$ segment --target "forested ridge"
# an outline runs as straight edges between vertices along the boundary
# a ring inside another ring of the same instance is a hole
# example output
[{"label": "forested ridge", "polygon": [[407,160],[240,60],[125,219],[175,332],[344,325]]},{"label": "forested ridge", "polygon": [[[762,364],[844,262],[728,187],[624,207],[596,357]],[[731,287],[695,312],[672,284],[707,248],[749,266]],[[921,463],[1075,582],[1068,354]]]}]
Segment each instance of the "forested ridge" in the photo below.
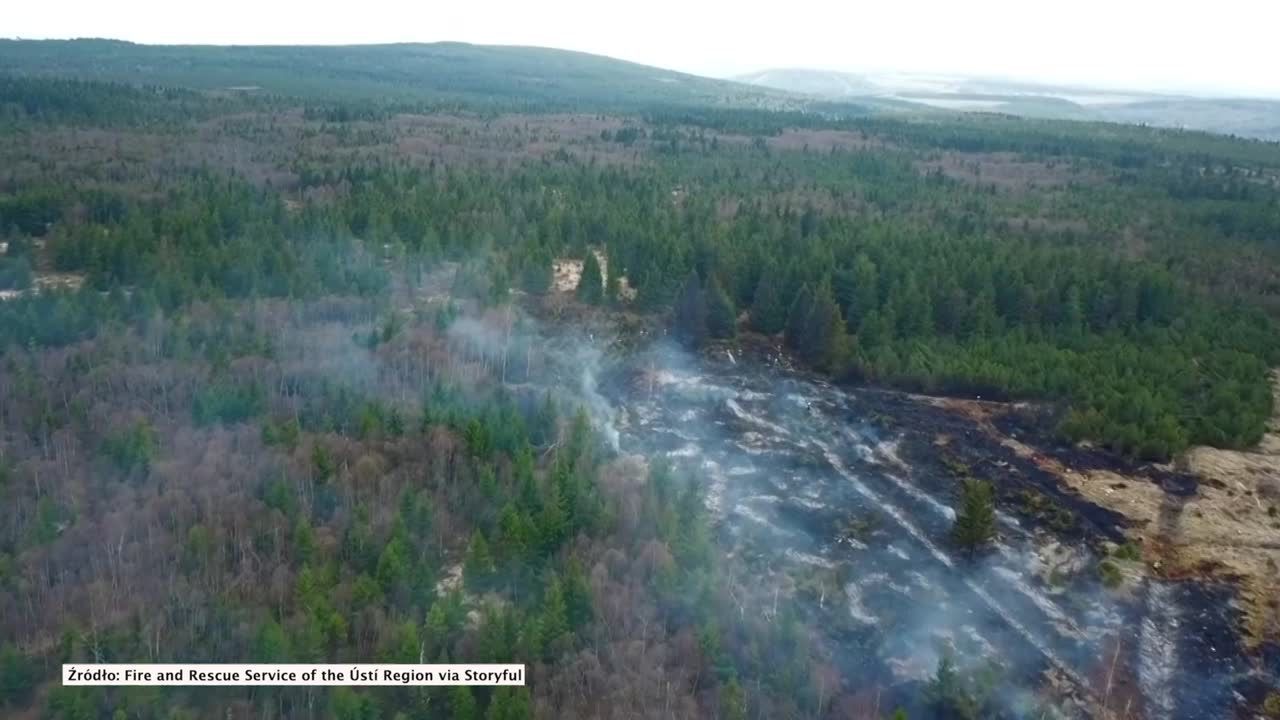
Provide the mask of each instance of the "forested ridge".
[{"label": "forested ridge", "polygon": [[[573,305],[567,317],[640,317],[695,349],[749,332],[774,337],[803,364],[838,380],[930,393],[1037,401],[1052,409],[1059,434],[1143,459],[1166,460],[1194,444],[1243,448],[1257,441],[1273,408],[1267,374],[1280,360],[1276,325],[1280,229],[1280,147],[1187,132],[977,116],[893,117],[841,105],[780,112],[657,94],[607,102],[598,83],[551,90],[533,106],[492,101],[517,92],[505,85],[479,99],[469,86],[360,102],[372,86],[273,85],[267,94],[10,74],[0,80],[0,497],[0,709],[36,717],[220,717],[227,706],[246,717],[601,717],[612,707],[653,707],[665,717],[822,717],[869,704],[855,692],[838,698],[797,617],[743,618],[713,548],[696,481],[621,461],[590,425],[579,398],[551,396],[541,385],[572,349],[545,346],[531,317]],[[231,689],[196,694],[179,688],[76,690],[53,685],[59,661],[242,661],[531,662],[531,687],[516,689]],[[982,682],[939,671],[929,701],[941,717],[968,708],[986,718]],[[581,283],[571,296],[554,288],[556,265],[585,259]],[[525,345],[496,355],[477,327]]]}]

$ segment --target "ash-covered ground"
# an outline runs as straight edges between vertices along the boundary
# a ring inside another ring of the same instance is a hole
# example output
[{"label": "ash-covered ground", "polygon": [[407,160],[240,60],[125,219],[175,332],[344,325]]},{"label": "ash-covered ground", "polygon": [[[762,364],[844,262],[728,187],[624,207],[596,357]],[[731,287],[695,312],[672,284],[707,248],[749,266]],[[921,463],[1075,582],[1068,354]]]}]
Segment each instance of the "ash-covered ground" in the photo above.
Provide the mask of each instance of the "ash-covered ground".
[{"label": "ash-covered ground", "polygon": [[[1125,540],[1125,517],[1081,498],[1036,464],[976,429],[972,418],[903,394],[843,389],[788,367],[785,361],[766,352],[736,358],[727,350],[697,358],[659,343],[609,372],[601,392],[611,408],[597,415],[624,454],[666,458],[704,488],[727,561],[740,567],[742,613],[776,613],[780,603],[797,603],[820,639],[820,646],[849,682],[874,689],[885,707],[919,708],[924,684],[945,654],[967,670],[996,664],[999,689],[1010,716],[1044,717],[1046,698],[1069,716],[1161,719],[1249,717],[1276,677],[1247,658],[1240,645],[1231,586],[1158,579],[1143,571],[1141,562],[1115,552]],[[960,471],[987,479],[997,487],[1000,536],[988,553],[969,559],[948,544]],[[1189,487],[1174,474],[1162,480],[1179,493]]]}]

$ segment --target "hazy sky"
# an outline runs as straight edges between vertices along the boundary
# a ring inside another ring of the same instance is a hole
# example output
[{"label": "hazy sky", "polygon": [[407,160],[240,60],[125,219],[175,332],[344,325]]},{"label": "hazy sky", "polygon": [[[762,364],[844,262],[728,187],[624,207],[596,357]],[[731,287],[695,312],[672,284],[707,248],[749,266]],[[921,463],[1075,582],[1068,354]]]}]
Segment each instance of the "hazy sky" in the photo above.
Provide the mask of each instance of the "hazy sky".
[{"label": "hazy sky", "polygon": [[720,76],[774,67],[811,67],[840,70],[893,70],[985,75],[1134,88],[1280,96],[1280,0],[879,0],[773,0],[644,0],[619,4],[596,0],[450,1],[199,0],[11,0],[0,18],[0,37],[110,37],[150,43],[278,44],[457,40],[480,43],[540,45],[588,51],[700,74]]}]

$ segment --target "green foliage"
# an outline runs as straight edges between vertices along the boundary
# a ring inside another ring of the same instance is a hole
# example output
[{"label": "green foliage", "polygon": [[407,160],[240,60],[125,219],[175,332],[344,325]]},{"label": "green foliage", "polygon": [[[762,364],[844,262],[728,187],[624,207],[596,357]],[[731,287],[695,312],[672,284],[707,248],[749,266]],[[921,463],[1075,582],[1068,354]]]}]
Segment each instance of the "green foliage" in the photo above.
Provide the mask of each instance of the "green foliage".
[{"label": "green foliage", "polygon": [[572,642],[568,605],[566,601],[562,581],[557,577],[551,574],[544,592],[539,620],[541,638],[547,659],[551,659],[562,653]]},{"label": "green foliage", "polygon": [[480,591],[488,587],[496,570],[493,557],[490,552],[489,545],[481,531],[476,530],[473,534],[467,548],[464,564],[464,579],[469,589],[473,591]]},{"label": "green foliage", "polygon": [[529,254],[522,262],[518,277],[520,288],[529,293],[536,295],[542,295],[550,290],[554,277],[552,259],[549,253],[542,249],[538,249]]},{"label": "green foliage", "polygon": [[501,686],[496,689],[485,715],[485,720],[530,720],[533,716],[532,704],[528,686],[516,687]]},{"label": "green foliage", "polygon": [[747,714],[747,705],[744,691],[734,677],[720,688],[720,716],[726,720],[746,720]]},{"label": "green foliage", "polygon": [[101,717],[102,712],[101,701],[101,689],[92,687],[63,686],[56,688],[51,692],[47,703],[51,716],[63,720],[94,720]]},{"label": "green foliage", "polygon": [[330,688],[329,697],[329,712],[334,720],[376,720],[378,716],[377,708],[372,698],[358,693],[350,687],[344,686]]},{"label": "green foliage", "polygon": [[288,642],[283,628],[277,621],[270,620],[260,626],[255,640],[252,661],[259,663],[278,663],[287,662],[289,657],[288,648]]},{"label": "green foliage", "polygon": [[733,303],[714,276],[712,275],[704,292],[706,308],[706,319],[707,335],[711,338],[717,339],[732,338],[736,335],[737,315]]},{"label": "green foliage", "polygon": [[793,308],[794,317],[788,320],[788,342],[806,361],[817,367],[829,370],[839,370],[847,361],[850,353],[849,342],[841,312],[835,301],[829,286],[822,285],[809,303],[804,296],[798,296],[797,303]]},{"label": "green foliage", "polygon": [[[604,627],[624,586],[650,641],[692,650],[666,668],[696,680],[696,712],[735,718],[757,713],[816,717],[812,644],[793,607],[762,623],[733,611],[723,583],[738,563],[719,563],[697,477],[676,476],[656,461],[646,483],[615,482],[586,415],[535,395],[538,349],[516,343],[502,352],[454,353],[458,317],[488,322],[513,285],[537,297],[551,290],[553,257],[585,257],[580,296],[588,303],[616,302],[623,272],[637,297],[615,320],[637,328],[670,311],[672,335],[691,347],[734,335],[739,307],[757,332],[780,334],[799,361],[829,375],[926,392],[1036,399],[1061,410],[1061,434],[1142,458],[1164,459],[1195,442],[1238,447],[1256,441],[1272,409],[1267,370],[1280,361],[1274,292],[1279,154],[1274,147],[1188,133],[943,115],[919,118],[872,116],[855,106],[811,104],[804,113],[688,103],[726,88],[588,57],[518,48],[159,48],[95,41],[53,45],[0,42],[0,65],[28,75],[0,78],[0,127],[12,177],[0,194],[0,290],[28,286],[37,268],[84,275],[83,290],[43,289],[0,303],[0,348],[6,358],[4,414],[16,430],[0,468],[0,490],[20,498],[1,522],[0,593],[19,591],[32,557],[62,558],[76,515],[123,491],[147,501],[111,506],[157,513],[146,539],[169,537],[186,592],[156,600],[181,622],[164,628],[163,648],[228,661],[242,655],[309,662],[344,659],[533,661],[551,684],[490,690],[336,689],[311,701],[287,691],[120,702],[122,694],[50,688],[49,717],[146,716],[164,706],[191,718],[242,705],[264,716],[291,715],[530,718],[537,688],[558,686],[575,649],[636,640],[629,627]],[[987,676],[941,665],[926,697],[938,716],[994,717]],[[192,437],[233,454],[201,487],[218,512],[172,497],[170,473],[149,475],[163,435],[166,467],[191,468]],[[953,540],[972,555],[994,535],[994,491],[951,462],[964,484]],[[0,655],[0,690],[21,715],[45,675],[34,660],[8,647]],[[131,620],[94,628],[93,652],[109,657],[145,657],[153,628]],[[1046,183],[994,187],[985,168],[1012,158]],[[1062,530],[1077,521],[1043,495],[1025,490],[1021,506]],[[202,92],[41,77],[52,72],[220,89]],[[437,592],[438,572],[462,552],[465,591]],[[77,468],[66,435],[119,472]],[[7,468],[35,469],[34,458],[71,469],[16,483]],[[191,432],[191,427],[257,421],[266,451],[237,428]],[[1137,554],[1123,546],[1097,568],[1106,582]],[[71,154],[58,149],[65,126],[91,127]],[[74,628],[53,655],[87,657]],[[536,297],[520,300],[552,316],[561,303]],[[959,172],[925,172],[944,151]],[[789,149],[812,135],[832,150]],[[866,537],[874,528],[855,518],[847,532]],[[124,473],[138,487],[98,486]],[[588,247],[607,251],[608,278]],[[265,92],[228,92],[226,88],[256,82]],[[226,139],[245,152],[207,152]],[[511,392],[489,392],[497,371]],[[556,107],[565,115],[508,114]],[[337,366],[341,380],[316,379]]]},{"label": "green foliage", "polygon": [[178,121],[206,114],[216,103],[196,92],[174,89],[137,88],[123,83],[105,83],[63,78],[40,78],[0,75],[0,122],[67,124],[94,126],[136,125]]},{"label": "green foliage", "polygon": [[27,258],[23,257],[10,258],[0,257],[0,290],[25,290],[31,287],[33,280],[33,275],[30,262]]},{"label": "green foliage", "polygon": [[765,269],[761,273],[759,282],[754,292],[750,313],[751,328],[759,332],[772,335],[782,331],[786,325],[787,315],[787,308],[782,296],[773,269]]},{"label": "green foliage", "polygon": [[1142,549],[1140,544],[1132,541],[1128,541],[1116,547],[1112,554],[1115,558],[1126,561],[1137,562],[1141,560],[1142,554]]},{"label": "green foliage", "polygon": [[328,449],[325,445],[318,443],[313,446],[311,456],[311,466],[316,479],[322,482],[331,479],[336,471],[336,463]]},{"label": "green foliage", "polygon": [[479,712],[477,703],[471,688],[461,684],[450,689],[449,696],[450,717],[454,720],[479,720]]},{"label": "green foliage", "polygon": [[971,557],[993,541],[997,532],[994,491],[990,483],[976,478],[967,478],[962,481],[960,504],[952,530],[952,542]]},{"label": "green foliage", "polygon": [[594,619],[594,609],[591,589],[580,563],[575,559],[570,561],[564,580],[563,587],[567,618],[570,626],[575,632],[579,631]]},{"label": "green foliage", "polygon": [[262,390],[257,384],[240,384],[223,381],[215,383],[197,391],[193,400],[192,409],[193,418],[198,425],[208,425],[216,423],[231,424],[245,421],[262,413],[265,407]]},{"label": "green foliage", "polygon": [[673,311],[672,332],[676,339],[687,347],[694,348],[700,347],[705,341],[708,335],[708,309],[700,278],[696,272],[690,272],[680,291]]},{"label": "green foliage", "polygon": [[156,451],[156,442],[151,424],[147,421],[141,420],[126,428],[115,432],[103,439],[100,451],[116,468],[125,473],[131,473],[137,471],[144,473],[148,471]]},{"label": "green foliage", "polygon": [[271,479],[264,484],[262,496],[265,505],[280,512],[289,518],[293,518],[297,512],[297,495],[286,478],[282,477],[276,477]]},{"label": "green foliage", "polygon": [[592,305],[600,305],[604,298],[604,281],[599,263],[595,253],[590,251],[586,253],[580,278],[575,291],[579,300]]},{"label": "green foliage", "polygon": [[37,677],[33,661],[23,656],[14,646],[6,645],[0,649],[0,707],[21,705],[27,700],[34,686]]},{"label": "green foliage", "polygon": [[811,288],[806,284],[799,289],[792,301],[787,316],[785,327],[785,338],[787,346],[793,348],[805,347],[809,321],[814,307],[814,297]]},{"label": "green foliage", "polygon": [[390,540],[383,547],[376,564],[376,577],[384,592],[391,592],[408,579],[411,564],[409,544],[402,533],[395,532]]},{"label": "green foliage", "polygon": [[[420,275],[435,258],[477,258],[459,271],[458,290],[488,302],[501,302],[509,271],[525,289],[541,293],[549,282],[551,258],[571,248],[606,247],[611,265],[626,269],[640,309],[661,310],[673,304],[677,334],[692,345],[729,331],[727,308],[750,306],[752,327],[767,333],[786,327],[789,346],[817,368],[918,391],[1051,400],[1069,406],[1061,432],[1143,458],[1164,459],[1195,442],[1242,448],[1258,440],[1270,411],[1266,369],[1280,360],[1278,335],[1258,308],[1266,298],[1266,269],[1274,259],[1266,241],[1278,228],[1268,209],[1276,194],[1248,176],[1280,161],[1255,147],[1249,168],[1239,147],[1201,136],[1125,131],[1123,140],[1107,140],[1077,128],[978,119],[915,123],[857,116],[796,116],[724,109],[652,113],[664,123],[681,117],[702,127],[749,126],[771,135],[781,122],[884,134],[903,147],[853,154],[781,153],[763,168],[757,150],[711,145],[686,128],[666,124],[654,132],[701,150],[676,153],[649,169],[622,169],[564,162],[514,169],[508,176],[469,166],[441,173],[380,163],[299,168],[304,187],[321,189],[352,182],[355,192],[285,212],[285,198],[273,189],[208,173],[172,184],[162,199],[49,181],[2,199],[18,236],[53,229],[45,251],[59,270],[87,272],[91,288],[81,293],[43,293],[0,304],[0,345],[67,344],[114,325],[141,323],[159,308],[173,311],[200,299],[383,293],[389,285],[385,253],[402,254]],[[914,151],[937,147],[969,151],[1016,147],[1029,161],[1098,162],[1108,190],[1069,184],[1057,198],[1037,192],[1024,202],[916,171]],[[714,208],[796,180],[817,182],[875,207],[870,223],[836,212],[744,202],[729,216]],[[1057,223],[1124,228],[1151,222],[1149,256],[1132,261],[1072,230],[1039,229],[1017,220],[1032,212]],[[217,397],[228,388],[202,389],[202,411],[212,423],[254,412],[250,397]],[[699,190],[677,203],[655,201],[671,187],[667,178],[699,178]],[[445,328],[458,308],[445,304],[435,309]],[[140,288],[140,292],[104,297],[92,290]],[[394,312],[374,339],[397,332]],[[63,211],[83,207],[87,215],[67,224]],[[687,281],[694,270],[709,280],[705,287]],[[837,310],[852,338],[838,332]]]},{"label": "green foliage", "polygon": [[[267,94],[308,98],[310,119],[334,122],[375,119],[399,112],[454,108],[461,104],[483,110],[601,111],[671,106],[671,113],[745,92],[741,86],[586,54],[546,48],[489,46],[451,43],[345,46],[220,47],[141,45],[111,40],[84,40],[49,42],[4,40],[0,45],[0,66],[19,74],[45,74],[57,67],[61,74],[124,82],[185,87],[207,90],[250,85],[263,88]],[[112,97],[118,86],[95,83],[64,83],[66,90],[44,91],[35,114],[53,119],[113,117],[135,122],[141,111]],[[21,83],[12,92],[26,99],[34,92]],[[124,99],[141,101],[144,91],[131,91]],[[310,73],[299,75],[298,68],[310,68]],[[35,89],[50,87],[43,81]]]},{"label": "green foliage", "polygon": [[1118,566],[1112,560],[1106,559],[1100,562],[1098,566],[1098,573],[1104,585],[1109,588],[1115,588],[1119,586],[1123,583],[1123,574]]},{"label": "green foliage", "polygon": [[292,417],[278,422],[268,419],[263,420],[262,433],[263,444],[279,446],[291,451],[296,448],[300,440],[301,434],[301,427],[297,419]]},{"label": "green foliage", "polygon": [[956,720],[979,720],[997,716],[995,689],[996,674],[992,668],[983,668],[971,673],[960,673],[950,655],[944,655],[940,661],[934,676],[925,688],[925,699],[928,705],[938,717],[952,718]]}]

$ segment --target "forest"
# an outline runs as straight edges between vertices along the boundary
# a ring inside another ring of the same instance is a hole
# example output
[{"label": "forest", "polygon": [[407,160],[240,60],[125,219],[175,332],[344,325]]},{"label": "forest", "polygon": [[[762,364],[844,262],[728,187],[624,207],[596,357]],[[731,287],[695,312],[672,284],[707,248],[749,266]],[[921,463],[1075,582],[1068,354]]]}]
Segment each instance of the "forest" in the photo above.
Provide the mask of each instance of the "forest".
[{"label": "forest", "polygon": [[[0,657],[0,715],[61,718],[332,717],[336,719],[623,717],[618,708],[651,708],[643,717],[889,717],[815,659],[798,616],[771,622],[734,613],[696,479],[619,459],[577,398],[541,390],[569,354],[536,336],[548,316],[586,330],[621,319],[654,328],[695,351],[761,338],[833,382],[927,394],[1031,402],[1048,409],[1056,436],[1139,461],[1168,461],[1195,444],[1240,449],[1258,442],[1273,411],[1269,372],[1280,363],[1280,145],[1189,132],[978,115],[893,115],[850,106],[771,107],[767,99],[728,103],[714,86],[673,94],[657,84],[619,99],[606,90],[617,78],[579,58],[562,84],[529,96],[495,69],[530,57],[475,59],[466,47],[406,56],[405,78],[419,62],[456,62],[473,72],[406,91],[404,78],[361,81],[376,55],[333,69],[334,77],[294,82],[285,67],[313,61],[266,49],[250,60],[204,59],[166,71],[165,53],[121,47],[4,44],[0,56],[26,59],[0,80]],[[529,662],[532,683],[526,688],[226,688],[62,688],[55,682],[61,661]],[[921,701],[939,717],[991,717],[990,686],[942,664]],[[494,356],[472,327],[523,339],[524,369]],[[584,262],[575,293],[556,288],[564,261]],[[156,64],[140,85],[124,76],[137,51]]]}]

